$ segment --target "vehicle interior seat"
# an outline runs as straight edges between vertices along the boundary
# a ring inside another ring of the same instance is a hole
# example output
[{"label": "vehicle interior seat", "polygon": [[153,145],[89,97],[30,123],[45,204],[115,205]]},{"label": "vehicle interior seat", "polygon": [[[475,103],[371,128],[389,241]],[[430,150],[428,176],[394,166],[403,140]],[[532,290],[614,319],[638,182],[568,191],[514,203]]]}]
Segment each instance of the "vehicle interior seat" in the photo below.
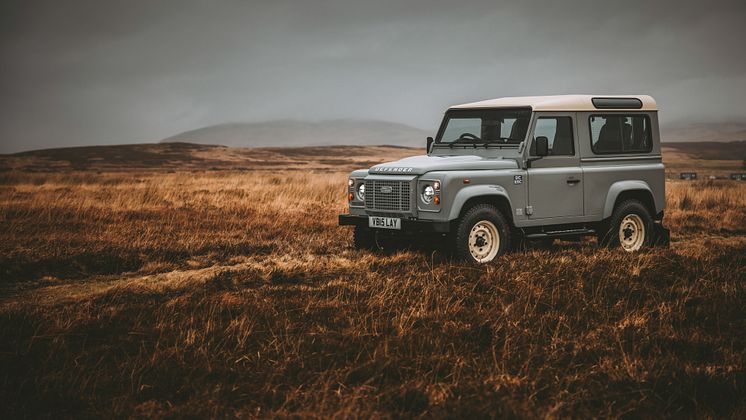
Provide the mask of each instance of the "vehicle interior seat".
[{"label": "vehicle interior seat", "polygon": [[608,152],[620,149],[621,147],[620,118],[615,117],[608,118],[602,127],[599,134],[598,140],[595,145],[595,152]]},{"label": "vehicle interior seat", "polygon": [[489,142],[500,142],[501,122],[497,120],[492,120],[484,119],[482,126],[482,131],[481,136],[482,140]]},{"label": "vehicle interior seat", "polygon": [[509,137],[511,143],[519,143],[525,140],[525,137],[528,130],[529,120],[528,118],[519,118],[513,123]]},{"label": "vehicle interior seat", "polygon": [[557,121],[556,131],[554,140],[550,154],[553,155],[574,155],[573,139],[572,132],[572,120],[569,118],[558,118]]}]

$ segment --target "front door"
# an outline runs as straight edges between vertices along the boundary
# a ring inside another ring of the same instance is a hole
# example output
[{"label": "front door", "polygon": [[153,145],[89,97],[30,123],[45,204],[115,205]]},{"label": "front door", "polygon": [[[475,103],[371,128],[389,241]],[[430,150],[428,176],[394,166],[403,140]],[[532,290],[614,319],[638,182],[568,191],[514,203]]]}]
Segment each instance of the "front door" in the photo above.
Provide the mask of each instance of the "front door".
[{"label": "front door", "polygon": [[580,167],[576,136],[574,113],[554,113],[550,114],[539,114],[534,123],[529,154],[535,157],[535,137],[544,136],[548,138],[549,148],[549,155],[537,160],[533,161],[528,171],[528,202],[531,212],[530,219],[555,219],[546,221],[554,224],[568,223],[573,220],[563,220],[583,215],[583,174]]}]

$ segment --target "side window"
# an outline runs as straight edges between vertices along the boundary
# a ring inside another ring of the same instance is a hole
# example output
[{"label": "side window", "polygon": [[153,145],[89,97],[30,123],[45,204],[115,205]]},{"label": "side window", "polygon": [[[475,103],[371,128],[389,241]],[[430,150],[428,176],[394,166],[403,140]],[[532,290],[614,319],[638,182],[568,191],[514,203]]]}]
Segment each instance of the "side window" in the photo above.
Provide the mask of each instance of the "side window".
[{"label": "side window", "polygon": [[589,120],[591,133],[591,144],[593,152],[597,154],[631,153],[640,152],[646,153],[652,151],[652,142],[650,120],[646,115],[592,115]]},{"label": "side window", "polygon": [[[549,156],[570,156],[574,155],[574,145],[572,125],[572,119],[569,117],[538,117],[533,135],[534,139],[541,136],[547,137],[549,145]],[[530,154],[535,156],[535,142],[532,142]]]}]

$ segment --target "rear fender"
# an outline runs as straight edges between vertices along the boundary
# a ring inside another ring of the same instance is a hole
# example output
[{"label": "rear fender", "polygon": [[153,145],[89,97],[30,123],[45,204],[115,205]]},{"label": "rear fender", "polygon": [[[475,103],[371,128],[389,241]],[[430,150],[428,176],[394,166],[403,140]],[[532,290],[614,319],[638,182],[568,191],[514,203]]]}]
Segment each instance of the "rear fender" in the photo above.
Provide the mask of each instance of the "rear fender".
[{"label": "rear fender", "polygon": [[643,190],[650,194],[654,201],[654,197],[651,189],[647,182],[639,180],[626,180],[624,181],[619,181],[611,185],[607,194],[604,207],[603,215],[603,219],[609,218],[613,212],[615,203],[620,194],[626,191]]}]

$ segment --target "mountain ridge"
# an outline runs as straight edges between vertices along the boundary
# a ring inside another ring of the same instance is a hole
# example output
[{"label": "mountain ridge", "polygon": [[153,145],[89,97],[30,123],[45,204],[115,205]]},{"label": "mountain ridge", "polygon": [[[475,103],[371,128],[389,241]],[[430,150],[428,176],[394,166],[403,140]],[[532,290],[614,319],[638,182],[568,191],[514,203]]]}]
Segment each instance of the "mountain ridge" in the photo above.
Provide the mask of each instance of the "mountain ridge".
[{"label": "mountain ridge", "polygon": [[731,142],[746,141],[746,123],[740,122],[722,122],[720,123],[699,123],[681,124],[673,126],[665,126],[661,128],[661,138],[664,143],[677,142]]},{"label": "mountain ridge", "polygon": [[434,135],[426,130],[413,127],[405,124],[378,120],[340,119],[316,122],[287,119],[251,123],[235,122],[217,124],[183,132],[163,139],[159,143],[185,142],[189,143],[222,145],[232,147],[289,147],[351,145],[393,145],[411,147],[420,147],[424,145],[426,136]]}]

